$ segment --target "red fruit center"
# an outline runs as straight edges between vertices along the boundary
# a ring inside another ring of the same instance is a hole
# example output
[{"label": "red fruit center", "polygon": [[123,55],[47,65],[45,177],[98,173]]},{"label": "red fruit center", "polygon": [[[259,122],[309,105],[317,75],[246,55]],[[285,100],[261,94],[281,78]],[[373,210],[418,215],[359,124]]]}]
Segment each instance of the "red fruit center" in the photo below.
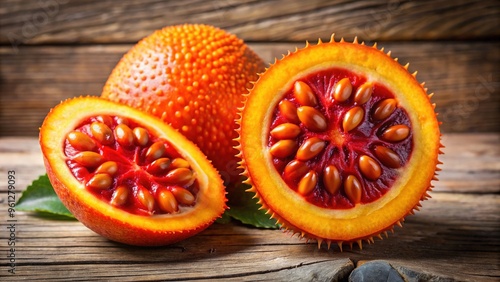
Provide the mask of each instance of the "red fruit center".
[{"label": "red fruit center", "polygon": [[103,200],[130,213],[144,215],[175,213],[180,212],[183,208],[191,206],[195,203],[197,193],[199,189],[195,174],[188,163],[168,141],[159,138],[150,133],[147,128],[121,117],[113,116],[97,116],[84,121],[71,132],[67,136],[64,146],[64,151],[67,158],[66,162],[75,177],[84,184],[90,193]]},{"label": "red fruit center", "polygon": [[411,156],[413,145],[410,120],[405,110],[399,106],[394,94],[382,84],[347,70],[336,68],[310,74],[295,82],[285,94],[273,114],[268,145],[275,167],[289,187],[317,206],[335,209],[347,209],[359,204],[369,203],[378,199],[388,191]]}]

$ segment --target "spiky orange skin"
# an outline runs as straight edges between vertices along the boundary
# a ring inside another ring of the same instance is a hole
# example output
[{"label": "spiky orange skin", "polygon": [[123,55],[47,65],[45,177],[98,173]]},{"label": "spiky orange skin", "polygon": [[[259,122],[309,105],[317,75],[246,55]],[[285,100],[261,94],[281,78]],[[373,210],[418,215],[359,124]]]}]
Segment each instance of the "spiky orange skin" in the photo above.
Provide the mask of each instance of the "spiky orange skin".
[{"label": "spiky orange skin", "polygon": [[[204,155],[195,145],[178,132],[155,117],[141,111],[96,97],[80,97],[67,100],[53,108],[45,119],[40,131],[39,139],[47,174],[54,189],[61,201],[76,218],[90,229],[111,240],[131,245],[144,246],[154,246],[171,244],[195,235],[210,226],[224,211],[226,207],[225,188],[217,172]],[[83,121],[97,115],[122,116],[141,125],[154,135],[167,140],[174,145],[178,152],[190,163],[197,173],[197,179],[200,183],[200,191],[197,196],[197,203],[187,211],[181,213],[146,216],[129,213],[102,200],[97,197],[75,178],[66,162],[68,158],[63,151],[67,134]]]},{"label": "spiky orange skin", "polygon": [[257,80],[257,73],[264,71],[264,63],[241,39],[220,29],[206,25],[185,25],[166,27],[153,33],[136,44],[120,61],[112,72],[106,83],[101,96],[146,111],[158,117],[178,130],[189,139],[199,146],[219,171],[226,182],[234,182],[239,176],[234,139],[237,137],[235,121],[238,107],[242,106],[243,95],[251,86],[251,82]]},{"label": "spiky orange skin", "polygon": [[[262,207],[286,229],[301,236],[318,241],[318,247],[322,242],[339,244],[356,242],[361,246],[362,240],[373,241],[372,237],[391,229],[395,224],[400,225],[408,214],[412,214],[420,205],[420,201],[427,199],[432,180],[436,180],[435,176],[441,147],[439,126],[434,109],[426,90],[407,69],[408,65],[403,67],[394,59],[380,50],[357,42],[349,43],[343,40],[335,42],[333,38],[328,44],[319,41],[317,45],[309,45],[278,60],[262,74],[247,97],[245,105],[241,112],[239,135],[241,164],[252,188],[248,191],[256,193]],[[342,210],[319,207],[308,202],[300,195],[289,188],[278,171],[274,167],[267,143],[272,114],[286,91],[296,81],[310,73],[330,68],[344,68],[370,78],[385,85],[395,94],[399,104],[407,111],[412,127],[414,145],[409,162],[398,173],[398,178],[393,184],[390,191],[374,202],[357,205],[353,208]]]}]

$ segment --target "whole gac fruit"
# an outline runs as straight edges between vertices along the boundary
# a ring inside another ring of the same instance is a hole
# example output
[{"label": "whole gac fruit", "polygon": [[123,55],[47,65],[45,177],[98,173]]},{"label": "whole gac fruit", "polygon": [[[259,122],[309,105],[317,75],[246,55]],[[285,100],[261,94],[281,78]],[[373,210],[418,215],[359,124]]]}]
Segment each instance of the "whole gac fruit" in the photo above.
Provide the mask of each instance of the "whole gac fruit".
[{"label": "whole gac fruit", "polygon": [[175,26],[169,26],[157,31],[138,42],[120,61],[112,72],[103,89],[102,97],[114,101],[126,104],[153,114],[180,131],[184,135],[200,147],[220,173],[226,183],[235,183],[239,177],[238,160],[235,156],[238,152],[235,148],[237,109],[243,105],[242,94],[252,87],[251,82],[257,79],[257,74],[265,69],[264,62],[238,37],[218,28],[207,25],[186,24]]}]

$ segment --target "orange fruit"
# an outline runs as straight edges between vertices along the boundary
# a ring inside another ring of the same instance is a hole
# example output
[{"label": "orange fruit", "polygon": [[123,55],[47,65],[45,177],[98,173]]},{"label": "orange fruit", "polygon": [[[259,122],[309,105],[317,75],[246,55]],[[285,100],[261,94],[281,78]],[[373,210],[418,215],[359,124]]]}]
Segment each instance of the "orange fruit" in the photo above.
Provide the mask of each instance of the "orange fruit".
[{"label": "orange fruit", "polygon": [[198,147],[170,126],[153,116],[127,106],[96,97],[80,97],[67,100],[52,109],[42,124],[40,134],[40,143],[48,176],[55,191],[63,203],[78,220],[95,232],[114,241],[132,245],[151,246],[171,244],[199,233],[220,217],[226,208],[225,187],[218,173]]},{"label": "orange fruit", "polygon": [[331,42],[311,45],[289,54],[269,67],[260,77],[247,97],[239,122],[239,144],[241,163],[248,181],[264,209],[284,227],[307,238],[330,244],[335,241],[341,248],[343,243],[373,241],[372,237],[391,229],[419,207],[421,201],[429,197],[428,192],[435,177],[441,146],[439,124],[427,91],[406,68],[381,50],[356,42],[335,41],[332,36]]},{"label": "orange fruit", "polygon": [[251,82],[257,79],[257,73],[264,71],[264,63],[241,39],[220,29],[208,25],[187,24],[166,27],[153,33],[139,42],[123,57],[114,69],[106,82],[101,96],[107,99],[129,105],[155,115],[178,130],[189,139],[199,146],[219,171],[226,183],[233,182],[240,179],[235,148],[237,108],[242,106],[243,95],[251,86]]}]

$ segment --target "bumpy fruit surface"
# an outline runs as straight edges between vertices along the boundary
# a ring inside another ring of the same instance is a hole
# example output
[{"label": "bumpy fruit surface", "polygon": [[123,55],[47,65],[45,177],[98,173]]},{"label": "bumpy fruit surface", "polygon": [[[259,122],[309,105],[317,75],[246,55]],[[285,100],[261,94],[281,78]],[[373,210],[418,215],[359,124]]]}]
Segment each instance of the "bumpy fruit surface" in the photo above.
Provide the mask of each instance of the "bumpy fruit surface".
[{"label": "bumpy fruit surface", "polygon": [[196,146],[177,131],[157,118],[135,109],[96,97],[81,97],[64,101],[52,109],[45,119],[40,132],[40,143],[48,176],[57,194],[63,203],[79,221],[97,233],[112,240],[126,244],[148,246],[170,244],[191,236],[207,228],[226,208],[225,190],[220,176],[202,152]]},{"label": "bumpy fruit surface", "polygon": [[239,176],[234,139],[237,137],[235,120],[237,116],[237,109],[243,105],[243,94],[248,92],[252,81],[257,80],[257,73],[264,71],[264,63],[241,39],[220,29],[206,25],[186,25],[164,27],[137,43],[121,60],[112,72],[102,92],[102,97],[129,105],[157,116],[178,130],[189,139],[199,146],[220,172],[225,182],[238,180]]},{"label": "bumpy fruit surface", "polygon": [[329,247],[332,242],[347,243],[369,241],[402,222],[404,217],[420,207],[420,201],[426,199],[437,168],[441,144],[439,126],[434,109],[426,90],[407,69],[382,51],[356,42],[335,42],[332,35],[331,42],[309,45],[276,61],[258,80],[248,96],[241,114],[239,134],[241,164],[260,203],[283,227],[310,239],[316,239],[319,246],[324,241]]}]

